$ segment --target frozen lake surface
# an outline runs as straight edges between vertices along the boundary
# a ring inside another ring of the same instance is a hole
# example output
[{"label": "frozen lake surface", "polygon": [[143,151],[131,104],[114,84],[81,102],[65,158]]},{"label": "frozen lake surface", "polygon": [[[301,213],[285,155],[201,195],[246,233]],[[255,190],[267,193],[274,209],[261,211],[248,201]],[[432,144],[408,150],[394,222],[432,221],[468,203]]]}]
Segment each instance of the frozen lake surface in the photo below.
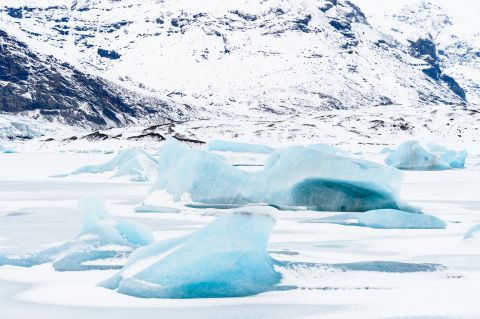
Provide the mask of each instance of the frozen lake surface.
[{"label": "frozen lake surface", "polygon": [[[30,319],[163,318],[167,319],[206,318],[414,318],[480,318],[480,243],[465,243],[462,236],[473,226],[480,223],[480,171],[471,168],[479,157],[471,156],[464,170],[421,172],[406,172],[401,195],[408,203],[422,208],[425,213],[438,217],[447,223],[447,229],[415,230],[411,229],[393,230],[304,222],[335,214],[330,212],[298,211],[280,211],[268,247],[271,256],[281,262],[275,269],[283,275],[279,289],[248,297],[205,299],[146,299],[128,296],[95,285],[112,276],[116,271],[55,272],[50,264],[24,268],[9,266],[0,266],[0,317],[8,319]],[[104,198],[111,214],[148,225],[153,229],[157,240],[188,234],[213,220],[225,211],[212,209],[188,208],[179,213],[135,213],[134,209],[142,202],[152,183],[110,179],[104,176],[80,175],[58,180],[47,176],[68,172],[87,164],[100,164],[112,158],[112,154],[86,153],[37,152],[32,153],[0,154],[0,253],[22,253],[35,251],[69,239],[78,233],[81,224],[76,202],[80,197],[91,194]],[[246,160],[237,154],[231,154],[231,160],[236,163]],[[261,159],[262,155],[251,155],[246,162],[250,165],[255,164],[255,156]],[[367,159],[382,162],[379,155],[366,155]]]}]

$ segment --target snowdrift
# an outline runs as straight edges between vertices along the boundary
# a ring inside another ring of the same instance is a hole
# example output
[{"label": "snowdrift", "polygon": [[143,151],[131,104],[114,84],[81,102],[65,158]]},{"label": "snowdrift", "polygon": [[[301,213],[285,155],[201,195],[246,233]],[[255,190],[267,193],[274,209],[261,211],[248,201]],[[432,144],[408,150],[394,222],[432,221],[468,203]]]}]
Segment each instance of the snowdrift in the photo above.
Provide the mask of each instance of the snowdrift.
[{"label": "snowdrift", "polygon": [[401,172],[395,169],[375,163],[310,149],[300,146],[294,146],[274,151],[268,158],[262,171],[251,172],[240,170],[214,155],[198,149],[191,149],[174,140],[168,140],[161,149],[158,164],[160,173],[150,193],[145,200],[145,204],[162,206],[166,191],[176,201],[186,200],[198,203],[215,204],[249,204],[262,203],[278,206],[305,206],[314,210],[355,211],[362,211],[381,208],[410,209],[397,198],[403,176]]},{"label": "snowdrift", "polygon": [[56,271],[74,271],[98,269],[120,269],[119,261],[126,259],[132,251],[141,246],[149,244],[154,241],[153,234],[149,228],[140,224],[119,219],[108,214],[104,202],[94,197],[87,197],[79,200],[79,209],[82,215],[83,223],[81,231],[75,238],[60,245],[35,253],[22,256],[0,256],[0,265],[11,265],[29,267],[43,263],[52,262]]},{"label": "snowdrift", "polygon": [[467,151],[456,152],[434,144],[430,144],[428,151],[420,145],[417,141],[407,141],[403,143],[385,159],[385,163],[398,169],[411,170],[446,170],[454,168],[463,168],[467,154]]},{"label": "snowdrift", "polygon": [[443,229],[446,227],[446,223],[437,217],[425,214],[417,213],[410,213],[398,210],[388,209],[380,209],[378,210],[373,210],[362,213],[354,213],[344,214],[313,220],[308,222],[325,223],[330,223],[351,226],[359,226],[382,229]]},{"label": "snowdrift", "polygon": [[268,240],[275,223],[272,213],[276,210],[270,207],[251,207],[234,210],[225,214],[203,228],[190,235],[164,241],[157,242],[137,250],[130,258],[122,270],[113,277],[99,285],[111,289],[118,289],[119,293],[148,298],[198,298],[221,297],[236,297],[257,294],[271,289],[280,279],[280,275],[274,271],[272,261],[267,251]]},{"label": "snowdrift", "polygon": [[112,178],[123,177],[127,177],[132,181],[136,181],[140,182],[152,180],[156,178],[158,171],[156,161],[154,158],[145,152],[134,148],[131,148],[119,151],[117,155],[112,159],[104,164],[84,166],[68,174],[58,175],[52,177],[65,177],[71,175],[76,175],[89,173],[93,174],[109,172],[113,172]]}]

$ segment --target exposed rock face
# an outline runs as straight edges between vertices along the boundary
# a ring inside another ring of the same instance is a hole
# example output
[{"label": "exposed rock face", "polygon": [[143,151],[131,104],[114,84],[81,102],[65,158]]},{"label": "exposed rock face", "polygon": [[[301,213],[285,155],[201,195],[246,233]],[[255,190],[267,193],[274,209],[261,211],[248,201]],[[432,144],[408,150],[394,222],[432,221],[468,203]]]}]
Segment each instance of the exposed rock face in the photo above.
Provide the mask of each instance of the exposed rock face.
[{"label": "exposed rock face", "polygon": [[157,121],[185,118],[188,114],[188,107],[168,103],[155,98],[148,98],[132,92],[110,83],[102,78],[84,73],[67,63],[62,62],[53,57],[40,54],[30,50],[26,44],[12,37],[0,29],[0,111],[11,113],[30,112],[32,116],[41,117],[66,123],[72,125],[102,127],[123,125],[144,119],[159,120]]}]

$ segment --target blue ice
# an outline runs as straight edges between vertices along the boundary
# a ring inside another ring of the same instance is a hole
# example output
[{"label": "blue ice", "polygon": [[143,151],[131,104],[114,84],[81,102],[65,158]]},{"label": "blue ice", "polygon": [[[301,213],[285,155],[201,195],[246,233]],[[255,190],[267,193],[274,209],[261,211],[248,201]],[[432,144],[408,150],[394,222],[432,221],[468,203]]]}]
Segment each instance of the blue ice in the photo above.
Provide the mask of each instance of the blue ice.
[{"label": "blue ice", "polygon": [[432,153],[423,148],[418,142],[413,140],[411,141],[407,141],[403,143],[385,159],[385,163],[398,169],[413,170],[446,170],[452,168],[447,161]]},{"label": "blue ice", "polygon": [[459,151],[450,150],[443,146],[438,145],[433,143],[427,145],[427,150],[436,155],[449,164],[450,168],[464,168],[466,159],[469,153],[465,150]]},{"label": "blue ice", "polygon": [[315,144],[311,144],[307,146],[307,148],[319,151],[323,151],[324,152],[338,154],[345,155],[346,153],[342,150],[341,149],[330,145],[325,143],[319,143]]},{"label": "blue ice", "polygon": [[97,173],[114,172],[111,178],[121,177],[125,176],[130,178],[131,181],[137,181],[141,182],[150,180],[151,178],[155,179],[158,170],[155,158],[143,151],[133,148],[123,150],[119,151],[117,155],[112,159],[105,163],[97,165],[90,165],[84,166],[68,174],[58,175],[53,177],[64,177],[70,175],[76,175],[88,173],[96,174]]},{"label": "blue ice", "polygon": [[331,216],[310,221],[308,222],[329,223],[352,226],[359,226],[382,229],[442,229],[446,228],[446,223],[440,219],[434,216],[421,213],[410,213],[398,210],[390,209],[380,209],[376,210],[373,210],[362,213],[353,213]]},{"label": "blue ice", "polygon": [[155,205],[155,190],[168,192],[177,202],[187,196],[192,202],[211,204],[237,204],[264,203],[277,206],[305,206],[315,210],[352,211],[362,211],[381,208],[410,209],[397,198],[403,176],[401,172],[390,167],[362,160],[314,150],[300,146],[294,146],[274,151],[268,158],[263,169],[255,172],[244,171],[233,166],[216,156],[201,150],[189,148],[174,140],[168,140],[161,149],[158,165],[161,173],[152,188],[152,192],[145,201],[146,204]]},{"label": "blue ice", "polygon": [[15,153],[17,152],[13,149],[9,148],[5,148],[4,146],[0,145],[0,153]]},{"label": "blue ice", "polygon": [[268,239],[276,221],[272,215],[276,210],[269,207],[249,207],[230,211],[203,228],[189,235],[164,241],[160,241],[137,250],[130,258],[122,270],[114,276],[99,285],[111,289],[117,289],[120,293],[147,298],[192,298],[237,297],[257,294],[269,290],[280,281],[280,275],[274,270],[272,260],[267,251]]},{"label": "blue ice", "polygon": [[468,230],[464,236],[464,239],[468,239],[479,238],[480,240],[480,224],[477,225]]},{"label": "blue ice", "polygon": [[231,152],[250,153],[254,153],[269,154],[274,150],[272,148],[265,145],[259,144],[254,144],[237,142],[221,140],[211,140],[207,145],[207,149],[210,151],[227,151]]},{"label": "blue ice", "polygon": [[49,248],[42,251],[21,256],[10,256],[0,255],[0,265],[12,265],[28,267],[44,263],[52,262],[56,271],[73,271],[97,269],[119,269],[119,261],[125,260],[136,248],[152,243],[154,239],[153,234],[149,228],[143,225],[117,218],[108,213],[103,201],[94,197],[85,197],[79,201],[78,205],[83,219],[83,224],[80,233],[74,238],[60,245]]}]

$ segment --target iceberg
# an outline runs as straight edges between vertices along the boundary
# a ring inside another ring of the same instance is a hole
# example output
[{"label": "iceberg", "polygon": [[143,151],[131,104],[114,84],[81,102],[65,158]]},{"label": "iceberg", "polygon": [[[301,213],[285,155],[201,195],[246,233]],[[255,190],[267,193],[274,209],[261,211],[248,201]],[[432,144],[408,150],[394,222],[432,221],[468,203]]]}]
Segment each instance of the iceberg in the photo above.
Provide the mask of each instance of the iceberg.
[{"label": "iceberg", "polygon": [[274,150],[266,145],[258,144],[242,143],[238,142],[219,140],[211,140],[207,145],[207,149],[210,151],[224,151],[228,152],[249,153],[253,153],[268,154]]},{"label": "iceberg", "polygon": [[398,169],[411,170],[446,170],[452,168],[448,162],[423,148],[417,141],[407,141],[403,143],[385,159],[385,163]]},{"label": "iceberg", "polygon": [[464,236],[464,240],[470,240],[475,239],[475,240],[479,239],[480,241],[480,224],[477,225],[468,230]]},{"label": "iceberg", "polygon": [[1,145],[0,146],[0,153],[16,153],[16,151],[14,149],[6,148]]},{"label": "iceberg", "polygon": [[189,235],[154,243],[139,249],[132,254],[127,263],[117,274],[99,285],[124,294],[147,298],[192,298],[237,297],[257,294],[269,290],[280,281],[280,275],[274,269],[272,260],[267,251],[268,240],[275,223],[273,215],[275,209],[271,207],[250,207],[233,210],[221,216],[203,228]]},{"label": "iceberg", "polygon": [[325,143],[318,143],[316,144],[311,144],[307,146],[307,148],[319,151],[330,153],[345,155],[346,153],[342,150],[338,148]]},{"label": "iceberg", "polygon": [[79,234],[74,238],[60,245],[49,248],[42,251],[21,256],[0,256],[0,265],[11,265],[27,267],[45,263],[52,262],[55,270],[60,271],[74,271],[98,269],[116,269],[121,268],[120,262],[128,257],[136,248],[152,243],[155,239],[152,232],[147,226],[115,218],[108,213],[103,201],[94,197],[85,197],[78,202],[79,209],[82,215],[83,225]]},{"label": "iceberg", "polygon": [[268,158],[262,170],[253,172],[238,169],[213,154],[197,149],[191,149],[174,140],[168,140],[161,149],[158,163],[160,174],[145,201],[146,205],[162,206],[163,202],[157,202],[157,198],[165,198],[164,193],[169,193],[175,202],[187,199],[191,202],[207,204],[266,204],[279,207],[306,206],[314,210],[359,211],[384,208],[403,209],[411,209],[397,198],[403,176],[401,172],[390,167],[362,160],[314,150],[300,146],[294,146],[274,151]]},{"label": "iceberg", "polygon": [[96,174],[97,173],[113,172],[111,178],[124,177],[124,176],[129,177],[131,181],[137,181],[139,182],[148,181],[156,178],[158,172],[158,168],[156,163],[156,159],[147,153],[143,151],[133,148],[123,150],[119,151],[117,155],[112,159],[105,163],[97,165],[90,165],[84,166],[68,174],[58,175],[52,177],[65,177],[71,175],[76,175],[88,173]]},{"label": "iceberg", "polygon": [[421,213],[412,213],[391,209],[380,209],[376,210],[373,210],[362,213],[356,213],[342,214],[308,221],[306,222],[325,223],[330,223],[351,226],[360,226],[381,229],[442,229],[446,228],[446,223],[440,219],[434,216]]},{"label": "iceberg", "polygon": [[436,155],[449,164],[451,168],[465,168],[465,161],[469,153],[465,150],[459,151],[450,150],[445,147],[433,143],[427,144],[427,150]]}]

